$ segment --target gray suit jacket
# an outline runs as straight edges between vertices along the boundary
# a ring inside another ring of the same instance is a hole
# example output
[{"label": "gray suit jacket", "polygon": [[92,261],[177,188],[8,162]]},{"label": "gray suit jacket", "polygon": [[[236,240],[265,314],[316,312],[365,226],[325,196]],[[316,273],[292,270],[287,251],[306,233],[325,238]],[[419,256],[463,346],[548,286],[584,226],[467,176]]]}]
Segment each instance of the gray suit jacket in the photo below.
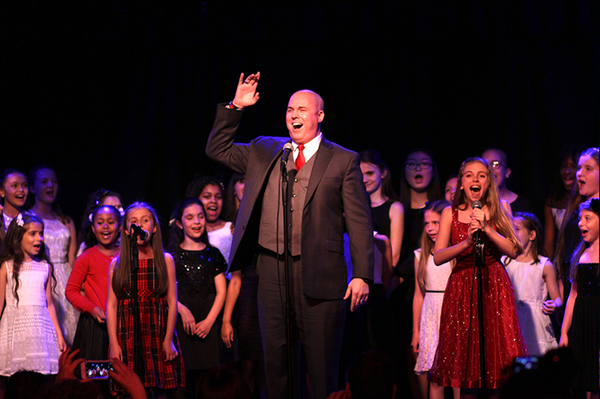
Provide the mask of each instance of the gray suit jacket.
[{"label": "gray suit jacket", "polygon": [[[354,278],[362,278],[368,281],[373,281],[373,231],[369,198],[365,190],[359,165],[358,154],[328,141],[323,138],[317,152],[308,187],[302,218],[302,242],[301,255],[304,293],[311,298],[327,300],[343,298],[347,287],[347,271],[344,256],[344,232],[347,231],[349,237]],[[280,137],[259,137],[246,144],[234,143],[235,134],[244,111],[228,109],[219,104],[214,125],[207,143],[206,152],[209,157],[245,175],[245,190],[236,221],[229,262],[231,271],[237,270],[251,263],[257,249],[258,235],[262,198],[269,173],[280,158],[284,144],[291,139]]]}]

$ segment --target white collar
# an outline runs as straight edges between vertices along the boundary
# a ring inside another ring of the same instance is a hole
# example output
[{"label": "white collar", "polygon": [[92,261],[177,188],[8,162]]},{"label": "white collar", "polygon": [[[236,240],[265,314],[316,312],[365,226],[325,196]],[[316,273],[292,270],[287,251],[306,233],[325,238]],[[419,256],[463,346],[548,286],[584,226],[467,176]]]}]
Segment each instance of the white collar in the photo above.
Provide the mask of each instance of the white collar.
[{"label": "white collar", "polygon": [[[315,136],[312,140],[305,144],[304,143],[304,148],[303,153],[306,161],[308,161],[317,151],[320,145],[323,136],[320,131],[317,136]],[[298,145],[292,141],[293,151],[293,156],[295,161],[299,153],[298,149]]]}]

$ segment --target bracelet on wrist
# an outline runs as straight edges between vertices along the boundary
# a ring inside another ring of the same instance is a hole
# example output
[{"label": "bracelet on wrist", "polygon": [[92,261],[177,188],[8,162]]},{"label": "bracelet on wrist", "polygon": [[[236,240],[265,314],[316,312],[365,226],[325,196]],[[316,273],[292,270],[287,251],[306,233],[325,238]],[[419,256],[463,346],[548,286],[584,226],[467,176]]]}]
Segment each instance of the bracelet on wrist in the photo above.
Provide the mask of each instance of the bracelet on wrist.
[{"label": "bracelet on wrist", "polygon": [[225,106],[225,108],[231,109],[242,110],[242,108],[236,106],[233,102],[232,100],[228,105]]}]

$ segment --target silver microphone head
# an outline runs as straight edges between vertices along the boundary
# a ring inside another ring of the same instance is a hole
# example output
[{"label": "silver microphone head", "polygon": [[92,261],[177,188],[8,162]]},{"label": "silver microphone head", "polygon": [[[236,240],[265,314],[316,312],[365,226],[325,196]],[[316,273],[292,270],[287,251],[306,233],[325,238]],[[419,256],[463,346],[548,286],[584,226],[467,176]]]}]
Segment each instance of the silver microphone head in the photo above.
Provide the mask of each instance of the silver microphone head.
[{"label": "silver microphone head", "polygon": [[482,202],[478,200],[472,203],[472,209],[482,209]]}]

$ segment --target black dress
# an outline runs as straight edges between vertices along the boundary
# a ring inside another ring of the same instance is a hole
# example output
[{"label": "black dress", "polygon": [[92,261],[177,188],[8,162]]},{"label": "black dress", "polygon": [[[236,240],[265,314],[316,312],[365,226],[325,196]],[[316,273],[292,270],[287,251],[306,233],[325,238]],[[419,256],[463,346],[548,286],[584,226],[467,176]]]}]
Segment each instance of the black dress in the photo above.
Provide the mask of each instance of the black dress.
[{"label": "black dress", "polygon": [[584,263],[578,265],[576,278],[577,288],[577,295],[573,310],[572,323],[568,333],[569,343],[573,350],[574,355],[581,368],[573,380],[573,387],[586,391],[593,392],[599,392],[599,367],[600,307],[600,288],[598,274],[599,263]]},{"label": "black dress", "polygon": [[[193,315],[197,323],[205,319],[212,308],[216,295],[214,279],[218,274],[225,272],[227,267],[225,259],[217,248],[208,246],[202,251],[191,251],[180,249],[175,254],[175,259],[178,287],[178,301],[189,309]],[[177,331],[186,370],[205,370],[220,363],[220,320],[215,322],[206,338],[202,339],[196,335],[189,335],[184,331],[182,321],[178,317],[177,326]]]}]

